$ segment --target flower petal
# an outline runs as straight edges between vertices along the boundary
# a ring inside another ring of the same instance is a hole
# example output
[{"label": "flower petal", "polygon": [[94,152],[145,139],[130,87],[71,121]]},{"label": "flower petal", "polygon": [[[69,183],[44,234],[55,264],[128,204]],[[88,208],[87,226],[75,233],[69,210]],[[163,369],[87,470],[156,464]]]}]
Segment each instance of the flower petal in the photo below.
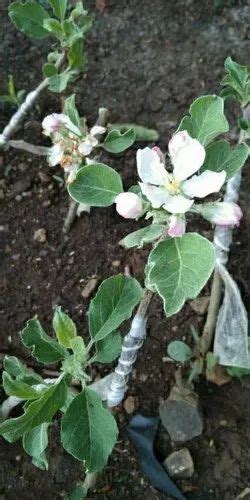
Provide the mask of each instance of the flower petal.
[{"label": "flower petal", "polygon": [[217,172],[206,170],[199,176],[195,175],[190,179],[184,182],[181,187],[184,194],[190,197],[197,197],[202,198],[212,193],[220,191],[221,188],[225,181],[226,177],[226,171]]},{"label": "flower petal", "polygon": [[144,183],[151,183],[149,184],[164,186],[168,181],[169,176],[162,163],[158,154],[155,150],[146,147],[146,148],[137,150],[137,166],[138,174],[141,179]]},{"label": "flower petal", "polygon": [[185,130],[181,132],[177,132],[172,138],[169,143],[169,149],[171,160],[173,164],[174,168],[173,173],[176,180],[181,181],[186,179],[194,173],[201,167],[204,162],[205,158],[205,149],[201,143],[197,139],[193,139]]},{"label": "flower petal", "polygon": [[167,202],[167,200],[171,197],[168,193],[166,189],[164,187],[160,187],[154,186],[150,184],[144,183],[139,183],[142,192],[147,198],[151,203],[153,208],[160,208],[163,204]]},{"label": "flower petal", "polygon": [[168,235],[172,237],[180,237],[184,234],[185,234],[186,227],[186,223],[185,218],[179,217],[175,215],[171,215],[169,221]]},{"label": "flower petal", "polygon": [[171,213],[176,214],[181,214],[187,212],[192,205],[193,205],[194,201],[184,197],[185,196],[179,195],[174,195],[169,197],[167,201],[163,206],[164,209]]},{"label": "flower petal", "polygon": [[94,136],[105,133],[106,129],[107,128],[97,125],[96,125],[92,127],[90,131],[90,135],[93,136]]},{"label": "flower petal", "polygon": [[79,145],[78,150],[82,155],[87,156],[90,154],[93,148],[92,144],[86,140]]},{"label": "flower petal", "polygon": [[63,157],[63,154],[64,152],[62,147],[61,144],[57,143],[50,148],[49,153],[48,159],[49,165],[53,167],[60,163]]},{"label": "flower petal", "polygon": [[59,132],[59,131],[61,127],[65,127],[68,122],[70,121],[68,117],[64,114],[53,113],[53,114],[47,116],[42,120],[43,133],[48,136],[55,133]]}]

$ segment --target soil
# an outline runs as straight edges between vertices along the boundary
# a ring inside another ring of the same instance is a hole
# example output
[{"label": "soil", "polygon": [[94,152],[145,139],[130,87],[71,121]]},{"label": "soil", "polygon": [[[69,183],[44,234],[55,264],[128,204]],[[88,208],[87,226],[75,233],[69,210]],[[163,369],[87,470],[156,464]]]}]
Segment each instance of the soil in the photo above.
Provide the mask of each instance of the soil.
[{"label": "soil", "polygon": [[[202,94],[216,92],[222,75],[224,59],[229,55],[246,65],[248,44],[247,29],[250,11],[248,2],[215,0],[207,2],[176,0],[106,0],[95,2],[90,0],[85,3],[95,18],[94,27],[87,40],[88,69],[74,87],[80,112],[88,117],[90,123],[95,122],[98,106],[105,106],[110,109],[113,121],[134,122],[157,128],[160,134],[159,145],[164,149],[178,122],[194,98]],[[21,346],[18,333],[27,319],[36,315],[50,332],[53,307],[58,303],[71,314],[83,336],[87,335],[86,313],[89,301],[81,297],[81,291],[93,275],[101,280],[129,267],[134,276],[141,280],[148,250],[125,252],[117,243],[125,234],[139,227],[136,222],[122,220],[112,208],[92,209],[90,215],[81,215],[66,238],[62,233],[62,223],[67,211],[68,198],[55,175],[60,176],[61,170],[49,170],[45,160],[12,150],[0,155],[1,237],[1,353],[21,356],[31,367],[32,361],[27,351]],[[186,443],[196,464],[193,478],[177,483],[185,494],[191,492],[204,498],[234,500],[248,487],[249,460],[248,453],[250,437],[249,425],[250,410],[246,403],[249,391],[249,381],[235,379],[222,387],[203,381],[196,384],[204,416],[205,427],[203,435]],[[161,301],[155,300],[151,308],[148,335],[129,384],[128,395],[135,397],[137,410],[148,415],[157,415],[160,399],[166,398],[173,383],[174,366],[165,361],[167,343],[174,338],[181,339],[187,335],[191,324],[201,327],[204,320],[187,303],[181,313],[167,320],[163,315]],[[0,496],[6,500],[43,498],[51,500],[71,491],[81,473],[80,465],[59,446],[57,425],[51,435],[49,472],[44,472],[34,467],[19,443],[1,442]],[[167,498],[152,487],[141,471],[136,452],[126,436],[127,414],[123,406],[117,415],[121,431],[119,441],[97,486],[97,490],[88,498],[153,499]],[[41,66],[45,59],[47,43],[27,39],[12,27],[7,16],[8,0],[0,0],[1,26],[0,60],[3,90],[8,74],[13,74],[18,89],[31,90],[41,77]],[[250,177],[245,173],[240,202],[244,212],[244,220],[235,234],[230,261],[230,269],[240,285],[246,305],[250,305],[250,290],[247,278],[249,271],[249,228],[250,224],[249,199]],[[21,131],[16,135],[36,143],[43,143],[40,121],[48,112],[60,110],[60,97],[47,92],[42,97]],[[126,188],[135,181],[135,147],[117,158],[103,156],[103,160],[121,172]],[[157,452],[162,459],[176,448],[164,430],[160,428],[157,443]],[[1,105],[0,130],[8,120],[14,109]],[[34,232],[42,227],[46,232],[46,243],[34,241]],[[203,223],[203,233],[212,238],[211,227]],[[238,110],[231,106],[229,116],[233,123]],[[94,375],[103,374],[103,369],[97,364]]]}]

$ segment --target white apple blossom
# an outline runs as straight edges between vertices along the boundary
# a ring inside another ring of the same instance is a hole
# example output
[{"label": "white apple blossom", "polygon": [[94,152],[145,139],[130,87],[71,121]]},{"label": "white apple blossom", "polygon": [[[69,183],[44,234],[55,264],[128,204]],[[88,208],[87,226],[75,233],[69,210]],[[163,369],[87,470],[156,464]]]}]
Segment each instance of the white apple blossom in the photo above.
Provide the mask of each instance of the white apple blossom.
[{"label": "white apple blossom", "polygon": [[74,134],[78,136],[81,134],[81,133],[78,127],[77,127],[73,124],[68,116],[62,113],[61,114],[55,113],[52,114],[45,117],[42,123],[43,131],[44,134],[48,136],[55,134],[60,131],[63,127],[67,129]]},{"label": "white apple blossom", "polygon": [[169,221],[169,225],[168,230],[167,232],[169,236],[174,237],[179,237],[183,236],[184,233],[185,235],[186,226],[186,222],[184,218],[176,216],[177,215],[171,215]]},{"label": "white apple blossom", "polygon": [[236,203],[224,202],[216,202],[214,203],[209,203],[201,205],[196,205],[195,210],[203,215],[203,217],[210,221],[213,224],[224,227],[228,227],[236,225],[238,226],[243,215],[240,207]]},{"label": "white apple blossom", "polygon": [[82,155],[87,156],[92,152],[93,148],[97,146],[98,142],[98,138],[96,137],[106,132],[106,128],[98,125],[96,125],[91,128],[89,133],[87,134],[85,138],[79,145],[78,150]]},{"label": "white apple blossom", "polygon": [[171,161],[173,165],[173,173],[168,173],[164,166],[161,155],[156,151],[147,147],[137,151],[137,167],[139,176],[142,182],[139,183],[143,193],[151,203],[153,208],[158,208],[162,207],[169,212],[173,214],[182,214],[188,211],[193,204],[195,197],[202,198],[210,194],[220,190],[226,178],[226,171],[216,172],[208,170],[199,175],[191,176],[199,170],[204,162],[205,156],[205,150],[202,144],[197,140],[190,137],[187,131],[176,132],[169,143],[169,150]]},{"label": "white apple blossom", "polygon": [[115,197],[116,209],[117,211],[122,217],[130,219],[136,219],[142,214],[143,210],[143,204],[141,199],[137,194],[130,192],[125,192],[127,193],[122,193],[118,194],[116,198]]}]

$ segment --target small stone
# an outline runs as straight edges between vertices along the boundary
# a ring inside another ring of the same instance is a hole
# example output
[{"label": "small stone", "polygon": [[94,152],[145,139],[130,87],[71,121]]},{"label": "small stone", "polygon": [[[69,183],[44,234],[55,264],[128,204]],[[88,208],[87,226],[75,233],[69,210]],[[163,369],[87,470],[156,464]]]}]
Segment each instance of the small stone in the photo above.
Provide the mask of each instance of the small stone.
[{"label": "small stone", "polygon": [[81,296],[85,299],[89,298],[89,297],[93,292],[96,289],[99,279],[97,276],[92,276],[94,277],[91,277],[81,292]]},{"label": "small stone", "polygon": [[171,477],[176,478],[180,478],[187,479],[191,478],[194,473],[194,465],[193,460],[189,451],[186,447],[172,453],[164,460],[163,465]]},{"label": "small stone", "polygon": [[14,261],[18,261],[20,258],[20,254],[14,254],[13,253],[12,258]]},{"label": "small stone", "polygon": [[41,171],[38,175],[40,179],[43,184],[49,184],[51,181],[51,177],[45,173]]},{"label": "small stone", "polygon": [[22,196],[21,195],[17,195],[15,198],[16,201],[19,202],[22,200]]},{"label": "small stone", "polygon": [[174,386],[169,397],[160,407],[159,411],[161,420],[163,425],[169,434],[171,439],[172,440],[178,442],[184,442],[192,439],[202,433],[203,429],[203,421],[198,402],[198,397],[194,392],[190,390],[185,393],[181,391],[177,386]]},{"label": "small stone", "polygon": [[139,380],[143,382],[146,382],[147,378],[148,380],[148,375],[143,373],[139,375]]},{"label": "small stone", "polygon": [[0,191],[0,199],[4,199],[5,195],[4,196],[4,192],[1,188]]},{"label": "small stone", "polygon": [[116,268],[120,266],[121,262],[120,260],[115,260],[113,261],[112,262],[112,266]]},{"label": "small stone", "polygon": [[36,241],[40,243],[45,243],[47,241],[46,232],[44,228],[41,228],[36,230],[33,237],[34,241]]},{"label": "small stone", "polygon": [[189,302],[190,306],[197,314],[204,315],[208,309],[209,301],[210,300],[208,296],[203,296],[205,297],[199,297]]},{"label": "small stone", "polygon": [[44,200],[42,204],[42,205],[44,208],[48,208],[51,204],[51,201],[49,200]]},{"label": "small stone", "polygon": [[124,408],[127,413],[127,414],[131,414],[136,410],[137,406],[137,398],[131,395],[127,397],[123,404]]}]

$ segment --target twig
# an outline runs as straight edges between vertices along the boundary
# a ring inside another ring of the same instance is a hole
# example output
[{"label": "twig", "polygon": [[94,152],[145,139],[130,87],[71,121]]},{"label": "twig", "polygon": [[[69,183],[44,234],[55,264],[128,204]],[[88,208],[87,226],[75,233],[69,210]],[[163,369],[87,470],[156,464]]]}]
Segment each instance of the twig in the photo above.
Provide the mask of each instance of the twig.
[{"label": "twig", "polygon": [[65,234],[69,232],[72,226],[76,216],[77,212],[78,204],[75,200],[71,199],[70,198],[70,202],[67,214],[64,222],[63,229],[63,233],[65,233]]},{"label": "twig", "polygon": [[43,156],[47,156],[49,152],[50,148],[49,147],[39,146],[34,145],[27,142],[23,140],[9,140],[8,145],[11,147],[29,152],[36,155]]},{"label": "twig", "polygon": [[212,284],[211,289],[210,299],[206,321],[203,330],[200,341],[200,345],[199,347],[203,357],[208,351],[212,342],[213,336],[215,329],[221,300],[222,292],[222,281],[218,270],[215,270],[214,272]]},{"label": "twig", "polygon": [[[221,300],[222,292],[222,282],[219,271],[215,268],[212,284],[208,312],[205,324],[203,330],[200,342],[200,351],[204,356],[208,351],[212,342],[216,325]],[[224,264],[226,264],[228,260],[230,246],[232,242],[232,228],[225,228],[215,227],[214,244],[218,261]],[[241,171],[238,171],[227,183],[226,192],[223,199],[227,202],[237,202],[239,197],[239,191],[241,180]],[[250,112],[250,105],[243,109],[243,118],[249,118]],[[242,129],[239,136],[238,143],[239,144],[244,141],[244,132]]]},{"label": "twig", "polygon": [[[15,133],[18,127],[24,119],[25,117],[31,109],[43,90],[47,87],[49,83],[49,79],[45,78],[37,87],[36,89],[28,93],[25,100],[11,118],[9,122],[5,127],[3,131],[0,135],[0,149],[7,149],[9,145],[9,141],[11,136]],[[63,53],[60,58],[57,62],[55,66],[59,69],[63,64],[65,60],[65,53]]]},{"label": "twig", "polygon": [[[80,205],[74,200],[70,199],[70,202],[67,214],[64,222],[63,229],[63,233],[67,234],[70,230],[77,214],[78,205]],[[105,108],[100,108],[98,112],[98,118],[95,125],[99,125],[105,127],[107,123],[109,115],[109,111]],[[100,137],[96,136],[98,140],[98,138]]]}]

